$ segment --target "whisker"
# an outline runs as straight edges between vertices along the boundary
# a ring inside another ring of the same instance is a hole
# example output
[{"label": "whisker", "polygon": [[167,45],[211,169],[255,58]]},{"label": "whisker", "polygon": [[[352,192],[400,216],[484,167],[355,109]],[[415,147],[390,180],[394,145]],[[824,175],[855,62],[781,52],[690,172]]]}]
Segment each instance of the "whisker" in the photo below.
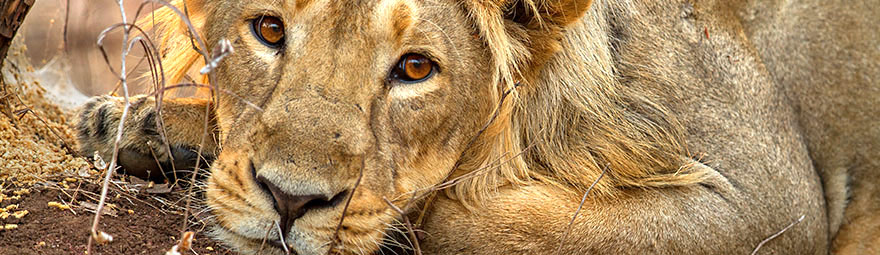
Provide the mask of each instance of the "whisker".
[{"label": "whisker", "polygon": [[[412,250],[412,248],[403,244],[399,242],[394,238],[390,236],[383,232],[386,238],[384,238],[383,243],[386,243],[390,245],[393,245],[393,247],[397,247],[402,248],[408,250]],[[398,232],[406,239],[405,234],[402,230],[398,229],[394,230]],[[406,242],[409,242],[408,238]],[[377,230],[378,231],[382,232],[383,231]]]}]

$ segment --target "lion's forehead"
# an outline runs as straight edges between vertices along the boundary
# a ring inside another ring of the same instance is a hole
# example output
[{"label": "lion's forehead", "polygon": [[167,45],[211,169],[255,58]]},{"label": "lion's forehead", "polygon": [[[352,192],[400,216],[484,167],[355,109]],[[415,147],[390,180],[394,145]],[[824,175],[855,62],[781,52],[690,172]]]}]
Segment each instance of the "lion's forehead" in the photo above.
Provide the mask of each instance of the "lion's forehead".
[{"label": "lion's forehead", "polygon": [[[357,32],[365,32],[372,35],[387,35],[399,38],[419,19],[419,7],[423,5],[430,6],[434,4],[422,1],[400,0],[255,0],[240,1],[240,5],[251,12],[259,12],[273,11],[284,17],[288,22],[297,23],[320,23],[310,28],[331,31],[335,34],[343,34]],[[298,28],[310,29],[306,25]]]}]

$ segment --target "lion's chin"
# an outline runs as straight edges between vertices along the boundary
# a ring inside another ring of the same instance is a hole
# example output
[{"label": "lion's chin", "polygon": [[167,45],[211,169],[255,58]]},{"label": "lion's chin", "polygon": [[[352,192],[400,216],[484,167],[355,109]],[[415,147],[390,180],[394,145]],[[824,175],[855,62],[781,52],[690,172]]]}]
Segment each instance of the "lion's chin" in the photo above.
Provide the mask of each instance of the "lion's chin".
[{"label": "lion's chin", "polygon": [[[272,238],[271,236],[274,231],[269,231],[269,237],[256,239],[238,234],[228,229],[215,225],[211,231],[211,236],[215,239],[221,241],[235,251],[242,254],[288,254],[300,254],[304,255],[311,254],[413,254],[410,248],[400,246],[408,241],[403,238],[394,235],[395,231],[385,230],[386,233],[393,233],[390,235],[386,235],[374,242],[387,245],[379,245],[373,249],[362,247],[356,248],[344,247],[350,245],[343,245],[342,249],[337,248],[331,251],[330,242],[308,241],[309,237],[301,234],[293,234],[285,240],[287,244],[287,251],[285,251],[283,244],[279,238]],[[368,240],[359,240],[358,242],[373,243]]]},{"label": "lion's chin", "polygon": [[[227,229],[219,226],[212,227],[211,234],[213,238],[222,242],[236,252],[243,254],[287,254],[284,248],[284,245],[279,238],[270,236],[257,239],[244,236]],[[322,250],[317,247],[306,244],[302,239],[297,240],[295,237],[289,237],[287,241],[287,250],[292,254],[327,254],[328,250],[326,246]],[[277,233],[271,230],[268,234]]]}]

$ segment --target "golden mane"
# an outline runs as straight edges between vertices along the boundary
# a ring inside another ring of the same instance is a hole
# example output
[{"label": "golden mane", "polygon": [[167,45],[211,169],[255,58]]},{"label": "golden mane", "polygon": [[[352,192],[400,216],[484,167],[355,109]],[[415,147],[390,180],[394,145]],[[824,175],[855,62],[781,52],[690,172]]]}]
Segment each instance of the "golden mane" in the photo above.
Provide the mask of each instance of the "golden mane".
[{"label": "golden mane", "polygon": [[[513,24],[504,13],[510,9],[511,1],[469,0],[464,2],[477,29],[490,50],[494,64],[494,76],[499,86],[490,100],[500,102],[504,92],[511,92],[498,110],[497,116],[473,146],[462,158],[462,164],[452,177],[480,171],[475,177],[462,179],[446,193],[466,201],[478,202],[495,187],[508,184],[519,185],[535,182],[547,183],[572,192],[581,193],[599,179],[592,192],[600,196],[613,196],[622,188],[646,188],[694,184],[703,180],[705,174],[689,169],[681,125],[665,106],[653,101],[654,95],[665,93],[660,87],[675,85],[661,79],[656,79],[658,84],[654,90],[636,90],[621,84],[616,73],[606,14],[607,8],[627,8],[625,4],[600,1],[591,7],[589,2],[579,8],[590,8],[581,20],[565,21],[573,24],[565,31],[565,25],[542,19],[542,8],[547,8],[548,0],[521,0],[517,1],[535,21],[524,24]],[[162,62],[170,83],[179,83],[193,66],[202,63],[201,57],[193,48],[185,23],[169,8],[161,8],[138,22],[146,29],[156,23],[161,35]],[[191,22],[198,30],[205,22],[206,6],[200,1],[187,1]],[[183,0],[173,0],[172,4],[183,10]]]},{"label": "golden mane", "polygon": [[[174,84],[181,83],[189,71],[195,66],[205,65],[202,56],[194,49],[198,44],[191,40],[190,33],[185,21],[169,8],[159,8],[137,21],[137,25],[145,31],[149,31],[155,28],[159,38],[157,47],[162,57],[162,65],[168,84]],[[197,30],[201,30],[206,21],[205,6],[201,1],[172,0],[170,3],[181,11],[187,14],[191,23]],[[208,75],[200,75],[198,82],[208,84]]]},{"label": "golden mane", "polygon": [[[599,178],[592,192],[601,196],[614,196],[621,188],[647,188],[696,184],[704,179],[704,173],[690,168],[682,126],[666,107],[654,101],[654,95],[664,94],[662,87],[670,88],[675,84],[658,78],[654,90],[636,90],[623,85],[616,75],[616,71],[606,13],[606,8],[628,8],[623,4],[614,4],[601,1],[590,8],[582,20],[572,24],[563,34],[562,25],[541,21],[525,25],[512,24],[503,20],[505,8],[496,1],[473,1],[471,16],[493,55],[499,88],[492,101],[499,102],[502,92],[512,89],[516,79],[522,83],[513,96],[506,99],[497,118],[483,135],[477,151],[466,155],[471,161],[463,165],[456,175],[474,171],[486,171],[475,178],[463,179],[450,194],[467,201],[478,201],[496,186],[508,184],[519,185],[534,181],[551,184],[568,191],[582,193]],[[528,13],[542,13],[536,8],[547,5],[546,1],[523,0],[520,4],[529,9]],[[605,176],[599,179],[604,170]]]}]

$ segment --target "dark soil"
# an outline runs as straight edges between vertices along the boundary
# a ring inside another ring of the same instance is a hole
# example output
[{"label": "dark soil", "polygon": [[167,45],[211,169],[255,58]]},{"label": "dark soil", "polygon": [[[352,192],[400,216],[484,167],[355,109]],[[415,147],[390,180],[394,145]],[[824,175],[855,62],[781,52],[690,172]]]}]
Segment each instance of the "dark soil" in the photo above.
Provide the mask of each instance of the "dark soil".
[{"label": "dark soil", "polygon": [[[18,228],[10,230],[0,230],[0,254],[85,254],[91,226],[94,215],[93,211],[81,206],[74,206],[70,211],[47,206],[49,202],[70,202],[74,193],[78,194],[74,204],[79,204],[80,201],[98,203],[91,198],[100,193],[100,187],[96,184],[83,182],[77,191],[77,184],[68,183],[68,189],[63,189],[59,184],[48,186],[38,184],[30,188],[30,194],[24,196],[19,200],[1,202],[0,209],[12,204],[18,204],[16,211],[26,210],[30,212],[19,220],[11,216],[1,222],[5,224],[17,224]],[[133,194],[116,189],[110,189],[108,203],[116,205],[116,216],[105,215],[100,222],[101,230],[113,236],[114,241],[103,245],[94,245],[92,254],[163,254],[178,242],[183,221],[182,211],[168,207],[184,206],[185,201],[180,194],[185,194],[184,190],[178,188],[167,194]],[[190,222],[189,231],[197,232],[191,250],[182,254],[231,254],[233,253],[204,235],[206,231],[203,224]],[[4,195],[13,196],[13,192],[20,189],[7,187]],[[157,201],[157,198],[166,201],[177,201],[175,205]]]}]

